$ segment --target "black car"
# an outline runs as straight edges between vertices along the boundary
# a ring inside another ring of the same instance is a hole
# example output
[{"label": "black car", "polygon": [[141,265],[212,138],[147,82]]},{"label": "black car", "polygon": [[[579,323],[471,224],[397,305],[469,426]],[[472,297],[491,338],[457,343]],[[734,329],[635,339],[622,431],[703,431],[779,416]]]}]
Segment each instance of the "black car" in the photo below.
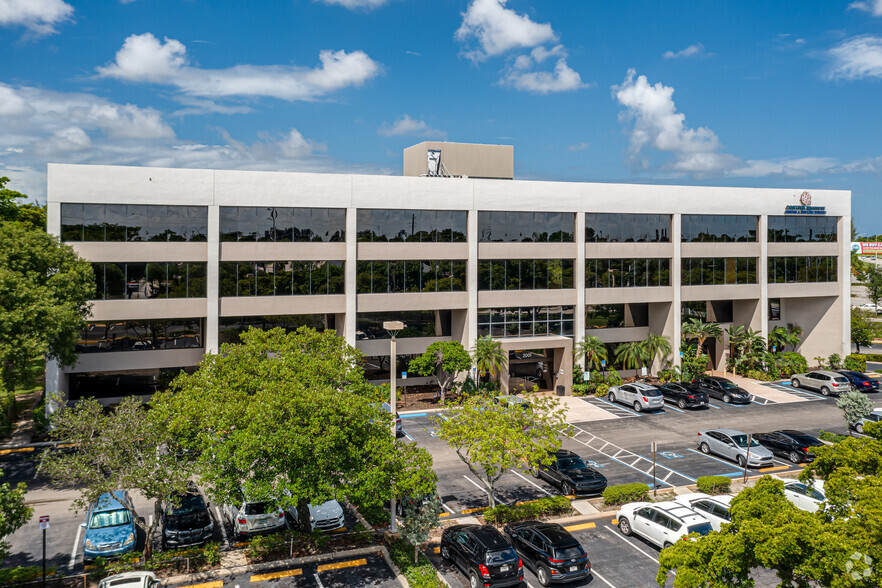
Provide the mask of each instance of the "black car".
[{"label": "black car", "polygon": [[440,550],[442,558],[453,562],[469,579],[470,588],[516,586],[523,582],[524,578],[522,561],[503,535],[495,527],[488,525],[455,525],[445,529],[441,537]]},{"label": "black car", "polygon": [[171,500],[164,503],[161,516],[162,528],[162,540],[167,547],[179,547],[204,543],[212,539],[214,528],[214,524],[208,509],[209,505],[204,499],[202,494],[194,484],[190,484],[186,493],[176,496]]},{"label": "black car", "polygon": [[756,433],[752,438],[768,449],[774,454],[784,457],[795,463],[814,461],[814,456],[807,451],[812,447],[819,447],[825,444],[818,439],[805,433],[794,430],[782,430],[769,433]]},{"label": "black car", "polygon": [[712,376],[703,376],[693,381],[693,384],[710,396],[721,400],[726,403],[737,404],[749,404],[751,400],[750,394],[746,391],[725,378]]},{"label": "black car", "polygon": [[596,470],[586,465],[582,458],[573,452],[566,450],[561,450],[550,454],[553,459],[548,465],[540,464],[534,469],[533,476],[544,479],[560,489],[564,495],[594,495],[601,494],[607,486],[607,479]]},{"label": "black car", "polygon": [[878,392],[880,388],[879,380],[870,379],[867,375],[860,372],[848,370],[838,370],[838,372],[847,378],[856,391],[870,393]]},{"label": "black car", "polygon": [[552,583],[574,581],[588,577],[591,572],[591,565],[588,556],[578,541],[559,524],[534,521],[527,521],[506,526],[504,530],[515,550],[526,566],[534,572],[542,586],[547,586]]},{"label": "black car", "polygon": [[683,382],[672,382],[658,386],[665,401],[675,402],[680,409],[688,408],[708,407],[709,402],[708,394],[691,383]]}]

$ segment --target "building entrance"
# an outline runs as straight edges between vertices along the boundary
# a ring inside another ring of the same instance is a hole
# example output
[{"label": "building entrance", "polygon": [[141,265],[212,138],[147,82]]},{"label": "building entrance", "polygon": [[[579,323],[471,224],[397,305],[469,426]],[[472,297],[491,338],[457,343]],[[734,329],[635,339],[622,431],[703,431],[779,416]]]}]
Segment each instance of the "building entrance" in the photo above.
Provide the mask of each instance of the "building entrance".
[{"label": "building entrance", "polygon": [[531,350],[514,350],[509,352],[509,388],[512,393],[533,391],[535,386],[540,391],[552,390],[553,386],[552,368],[553,356],[545,349],[533,349]]}]

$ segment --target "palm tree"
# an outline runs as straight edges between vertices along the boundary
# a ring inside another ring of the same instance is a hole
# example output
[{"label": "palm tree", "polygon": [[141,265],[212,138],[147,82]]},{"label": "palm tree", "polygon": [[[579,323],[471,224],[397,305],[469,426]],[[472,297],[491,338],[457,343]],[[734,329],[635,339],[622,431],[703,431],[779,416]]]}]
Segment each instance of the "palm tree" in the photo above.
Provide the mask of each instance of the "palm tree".
[{"label": "palm tree", "polygon": [[740,345],[745,335],[746,330],[743,325],[737,325],[732,324],[726,331],[729,339],[730,353],[730,359],[734,360],[736,356],[736,351],[740,351]]},{"label": "palm tree", "polygon": [[672,348],[669,337],[650,333],[643,342],[644,349],[648,358],[647,362],[651,368],[653,361],[660,355],[663,362],[672,352]]},{"label": "palm tree", "polygon": [[766,343],[761,334],[761,332],[748,328],[743,337],[740,343],[740,352],[749,358],[751,371],[753,369],[756,356],[766,350]]},{"label": "palm tree", "polygon": [[699,318],[692,317],[682,324],[682,333],[685,339],[697,339],[698,343],[696,353],[696,358],[701,355],[704,342],[708,339],[722,340],[723,331],[720,325],[714,322],[708,323],[702,322]]},{"label": "palm tree", "polygon": [[769,332],[768,339],[768,344],[769,348],[775,347],[778,352],[783,352],[788,344],[795,348],[802,341],[799,337],[781,326],[777,326]]},{"label": "palm tree", "polygon": [[491,378],[499,375],[507,361],[507,353],[503,350],[500,342],[487,335],[476,340],[471,352],[472,358],[481,375],[489,374]]},{"label": "palm tree", "polygon": [[796,347],[801,343],[801,337],[803,334],[803,329],[799,325],[792,323],[787,323],[787,332],[800,340],[797,343],[793,344],[793,350],[796,351]]},{"label": "palm tree", "polygon": [[633,341],[631,342],[622,343],[616,347],[615,352],[616,360],[622,364],[624,368],[631,368],[635,369],[635,377],[637,377],[637,369],[645,363],[648,354],[643,341]]},{"label": "palm tree", "polygon": [[576,357],[586,357],[586,368],[590,369],[592,367],[596,370],[600,369],[603,361],[608,360],[608,354],[606,346],[598,337],[589,335],[585,339],[577,344],[576,349]]}]

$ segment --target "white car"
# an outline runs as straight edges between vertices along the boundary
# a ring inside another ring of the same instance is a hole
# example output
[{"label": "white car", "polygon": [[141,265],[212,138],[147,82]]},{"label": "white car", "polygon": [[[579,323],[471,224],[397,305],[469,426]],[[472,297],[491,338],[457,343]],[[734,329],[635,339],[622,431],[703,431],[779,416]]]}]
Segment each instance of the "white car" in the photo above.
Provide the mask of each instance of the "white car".
[{"label": "white car", "polygon": [[704,493],[691,493],[677,496],[674,501],[695,511],[707,519],[710,523],[714,531],[720,531],[723,524],[729,523],[731,519],[730,512],[730,505],[731,501],[734,497],[730,495],[721,495],[711,496]]},{"label": "white car", "polygon": [[805,511],[814,513],[822,508],[822,504],[825,500],[824,487],[823,481],[819,480],[814,480],[813,486],[808,485],[798,480],[778,478],[784,482],[784,494],[786,498],[798,508]]},{"label": "white car", "polygon": [[[331,531],[335,531],[345,528],[345,515],[342,507],[336,499],[332,499],[320,505],[316,506],[310,503],[308,505],[312,530]],[[295,521],[299,521],[296,508],[292,506],[289,510]]]},{"label": "white car", "polygon": [[617,519],[620,530],[624,535],[629,536],[635,534],[662,548],[668,547],[694,533],[705,536],[713,530],[711,523],[703,516],[697,512],[676,502],[668,501],[655,503],[640,502],[630,503],[622,506],[617,513]]},{"label": "white car", "polygon": [[285,512],[281,507],[274,507],[268,502],[257,502],[245,500],[240,504],[224,505],[224,513],[232,525],[234,537],[238,539],[264,533],[271,533],[281,531],[287,528]]},{"label": "white car", "polygon": [[611,402],[618,402],[633,407],[633,411],[640,412],[643,410],[659,410],[664,408],[664,399],[660,391],[652,385],[636,382],[610,388],[607,399]]},{"label": "white car", "polygon": [[108,577],[101,580],[98,586],[100,588],[158,588],[161,584],[153,572],[146,572],[132,571]]}]

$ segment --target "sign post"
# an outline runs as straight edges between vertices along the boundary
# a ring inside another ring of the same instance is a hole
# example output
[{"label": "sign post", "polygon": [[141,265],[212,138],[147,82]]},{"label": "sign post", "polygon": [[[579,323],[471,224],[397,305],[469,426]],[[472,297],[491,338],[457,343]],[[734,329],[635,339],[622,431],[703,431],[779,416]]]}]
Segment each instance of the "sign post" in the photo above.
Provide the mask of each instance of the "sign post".
[{"label": "sign post", "polygon": [[39,518],[39,525],[42,532],[42,548],[43,552],[42,557],[42,586],[45,588],[46,584],[46,531],[50,525],[50,515],[41,515]]},{"label": "sign post", "polygon": [[746,455],[744,463],[743,474],[743,483],[747,483],[747,474],[750,452],[750,448],[752,441],[752,434],[748,434],[747,441]]},{"label": "sign post", "polygon": [[657,495],[657,489],[656,466],[656,460],[657,442],[651,442],[651,447],[653,463],[652,473],[653,479],[653,493],[654,499]]}]

